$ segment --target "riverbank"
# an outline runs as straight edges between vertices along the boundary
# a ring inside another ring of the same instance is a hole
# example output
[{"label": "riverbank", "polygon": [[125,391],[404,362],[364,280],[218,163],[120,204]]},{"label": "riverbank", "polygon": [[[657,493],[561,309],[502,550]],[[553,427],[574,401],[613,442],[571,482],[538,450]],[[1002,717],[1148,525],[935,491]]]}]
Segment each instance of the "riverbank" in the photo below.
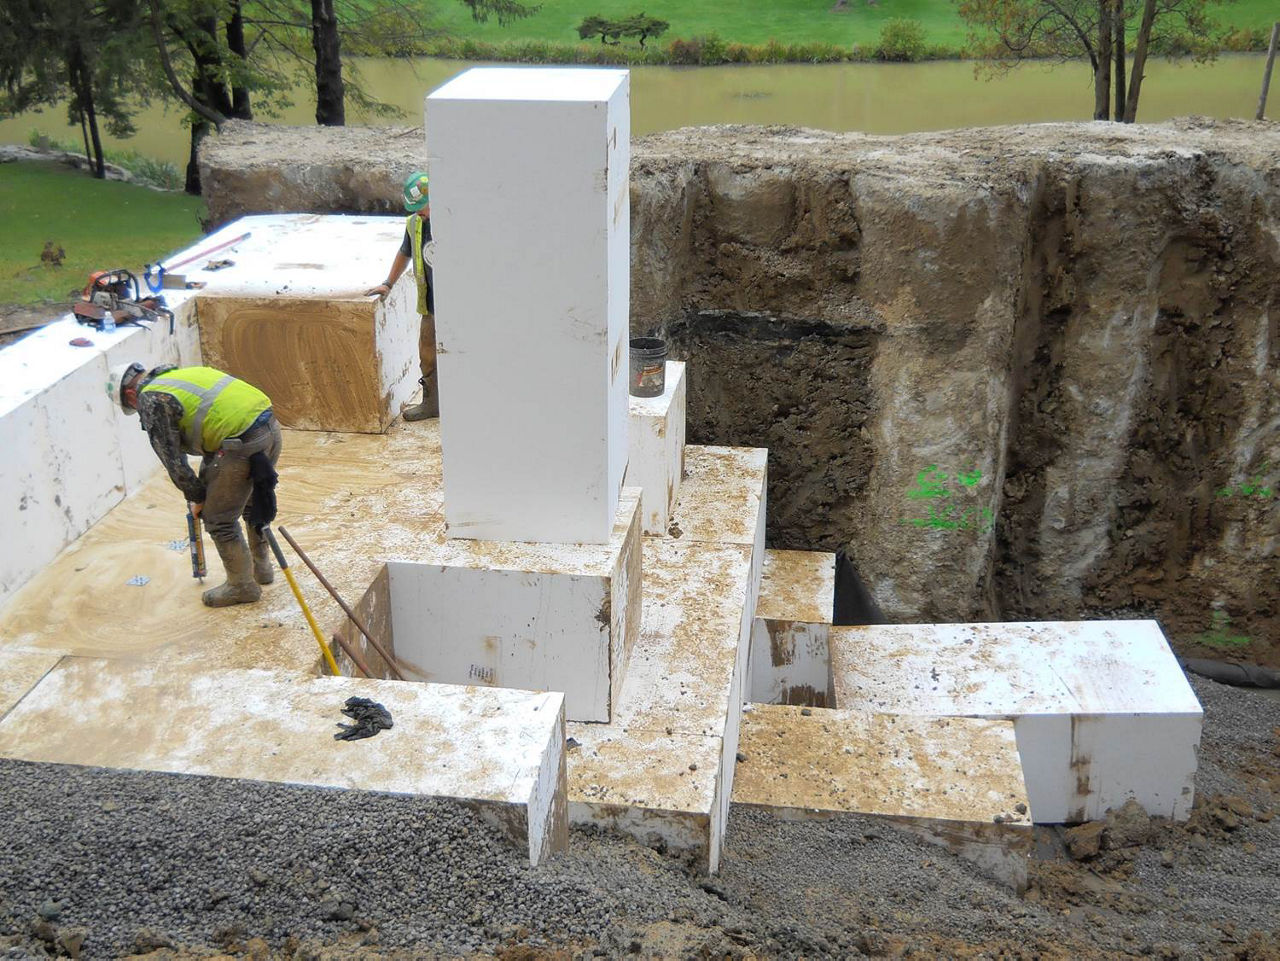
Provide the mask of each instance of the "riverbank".
[{"label": "riverbank", "polygon": [[[1087,62],[1031,63],[1001,76],[978,75],[971,61],[940,61],[915,64],[831,64],[731,65],[693,69],[643,66],[631,68],[632,136],[637,138],[683,127],[716,124],[778,125],[884,134],[1041,122],[1089,120],[1093,109],[1092,74]],[[1226,55],[1209,64],[1171,63],[1161,58],[1148,61],[1138,121],[1145,124],[1193,115],[1220,119],[1253,117],[1266,55]],[[385,127],[422,123],[423,94],[476,64],[460,60],[351,59],[369,93],[399,110],[399,117],[374,117],[349,109],[348,124]],[[188,134],[185,111],[155,103],[135,115],[136,135],[124,141],[106,137],[108,148],[124,147],[183,166],[187,160]],[[0,142],[27,142],[34,129],[66,141],[79,136],[79,130],[67,127],[63,108],[50,108],[0,122]],[[314,93],[300,86],[288,93],[294,104],[266,121],[289,126],[314,126]],[[1280,116],[1280,97],[1272,95],[1269,116]]]},{"label": "riverbank", "polygon": [[[901,63],[964,59],[970,55],[965,40],[935,41],[924,23],[910,18],[895,18],[881,22],[879,33],[848,45],[819,40],[785,42],[772,38],[763,44],[728,41],[715,32],[643,46],[621,42],[572,43],[535,39],[485,40],[471,37],[441,36],[406,49],[367,52],[406,57],[419,56],[480,61],[537,64],[647,66],[712,66],[734,64]],[[1217,53],[1259,53],[1268,50],[1270,27],[1238,27],[1223,35],[1217,47]],[[1182,57],[1191,51],[1172,48],[1163,53]]]},{"label": "riverbank", "polygon": [[[367,53],[410,54],[478,60],[559,63],[662,65],[956,59],[965,55],[969,31],[952,0],[825,0],[743,0],[734,4],[707,3],[691,4],[668,0],[638,4],[631,0],[543,0],[535,16],[501,25],[494,21],[476,23],[462,4],[444,4],[436,13],[441,34],[417,49],[361,51]],[[1265,49],[1276,10],[1273,0],[1236,0],[1208,9],[1211,20],[1222,34],[1221,51],[1256,52]],[[665,33],[648,39],[643,47],[634,38],[606,45],[596,36],[580,43],[577,28],[586,15],[615,20],[634,16],[642,9],[647,16],[670,24]],[[899,41],[883,42],[887,26],[898,21],[917,26],[919,42],[904,48]]]}]

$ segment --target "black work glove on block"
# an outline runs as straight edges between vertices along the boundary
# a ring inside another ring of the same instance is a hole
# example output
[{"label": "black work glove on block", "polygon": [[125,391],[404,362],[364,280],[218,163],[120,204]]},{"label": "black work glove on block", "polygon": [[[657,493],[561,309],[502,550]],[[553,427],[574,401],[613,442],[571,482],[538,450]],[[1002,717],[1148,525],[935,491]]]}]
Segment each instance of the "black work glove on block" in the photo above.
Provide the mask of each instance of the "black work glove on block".
[{"label": "black work glove on block", "polygon": [[393,722],[390,713],[383,705],[362,697],[350,697],[346,701],[341,713],[356,721],[355,725],[337,724],[342,729],[334,734],[334,738],[340,740],[356,740],[374,736],[382,730],[393,728]]}]

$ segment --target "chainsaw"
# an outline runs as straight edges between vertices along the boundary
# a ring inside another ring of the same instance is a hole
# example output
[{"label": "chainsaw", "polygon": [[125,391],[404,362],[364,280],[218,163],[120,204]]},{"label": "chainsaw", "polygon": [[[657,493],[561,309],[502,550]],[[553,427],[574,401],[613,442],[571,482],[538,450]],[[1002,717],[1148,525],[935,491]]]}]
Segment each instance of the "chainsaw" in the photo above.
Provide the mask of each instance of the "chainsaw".
[{"label": "chainsaw", "polygon": [[134,274],[125,269],[98,271],[91,274],[78,302],[73,306],[73,312],[79,322],[101,330],[110,330],[121,324],[141,324],[165,317],[169,320],[170,335],[174,333],[174,315],[167,307],[162,296],[141,297],[138,281]]}]

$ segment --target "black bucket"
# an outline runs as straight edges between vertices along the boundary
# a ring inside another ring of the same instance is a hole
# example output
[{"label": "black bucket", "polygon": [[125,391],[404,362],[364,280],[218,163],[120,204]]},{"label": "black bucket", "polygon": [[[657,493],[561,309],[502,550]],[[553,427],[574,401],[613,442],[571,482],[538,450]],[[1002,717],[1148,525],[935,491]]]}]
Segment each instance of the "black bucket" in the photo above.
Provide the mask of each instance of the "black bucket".
[{"label": "black bucket", "polygon": [[668,350],[666,341],[655,337],[640,337],[630,339],[630,372],[629,391],[632,396],[643,397],[661,396],[665,388],[665,360]]}]

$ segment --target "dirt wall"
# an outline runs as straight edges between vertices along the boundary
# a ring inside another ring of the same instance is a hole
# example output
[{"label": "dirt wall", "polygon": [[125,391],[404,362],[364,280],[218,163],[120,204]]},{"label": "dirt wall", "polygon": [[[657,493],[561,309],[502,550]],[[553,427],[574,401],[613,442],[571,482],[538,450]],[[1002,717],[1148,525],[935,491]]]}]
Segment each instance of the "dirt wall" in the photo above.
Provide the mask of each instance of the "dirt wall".
[{"label": "dirt wall", "polygon": [[[1057,124],[883,137],[781,128],[698,127],[637,140],[632,157],[632,325],[635,333],[662,332],[689,366],[689,442],[770,447],[769,540],[771,546],[843,550],[889,620],[928,621],[1154,615],[1185,649],[1280,663],[1280,124],[1191,120],[1162,125]],[[420,132],[285,130],[237,124],[211,145],[202,162],[211,216],[218,224],[246,212],[284,209],[388,211],[405,172],[426,158]]]}]

